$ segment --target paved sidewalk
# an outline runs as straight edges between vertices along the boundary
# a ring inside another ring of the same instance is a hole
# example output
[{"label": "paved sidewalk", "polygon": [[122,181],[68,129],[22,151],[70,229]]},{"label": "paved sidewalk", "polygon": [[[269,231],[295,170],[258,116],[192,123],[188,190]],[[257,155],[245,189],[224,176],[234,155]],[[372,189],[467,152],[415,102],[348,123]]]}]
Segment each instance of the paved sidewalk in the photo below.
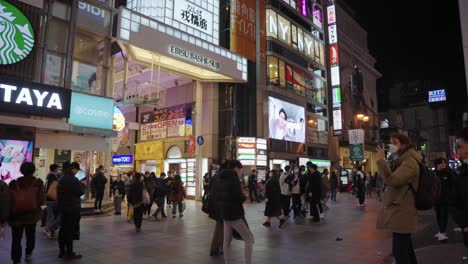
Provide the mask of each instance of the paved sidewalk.
[{"label": "paved sidewalk", "polygon": [[[301,219],[295,220],[291,218],[283,229],[274,228],[268,229],[262,226],[264,204],[245,204],[247,218],[255,238],[253,263],[284,263],[357,264],[393,263],[392,261],[382,262],[384,258],[390,255],[391,247],[391,238],[390,234],[376,230],[375,225],[378,202],[372,199],[368,200],[368,205],[364,208],[355,207],[356,200],[351,198],[348,193],[338,196],[338,203],[331,204],[330,209],[327,213],[325,223],[317,225],[311,224]],[[163,263],[168,264],[183,263],[200,264],[223,264],[223,257],[209,257],[209,250],[214,222],[201,212],[199,203],[188,201],[184,218],[169,219],[158,222],[144,221],[141,233],[135,233],[133,225],[127,223],[124,216],[104,216],[81,219],[81,240],[76,242],[76,251],[84,255],[84,259],[72,263],[110,263],[114,264],[127,263]],[[62,263],[57,257],[58,253],[57,242],[46,239],[38,228],[33,264],[50,263]],[[6,240],[0,242],[0,264],[9,263],[11,241],[9,231]],[[233,241],[233,263],[243,263],[243,246],[241,242]],[[420,252],[422,264],[434,264],[438,262],[426,262],[425,250]],[[427,225],[423,223],[421,230],[427,230]],[[341,236],[344,240],[336,241],[337,236]],[[444,262],[444,264],[454,264],[459,262]],[[422,217],[423,221],[427,221],[429,217]],[[274,227],[279,223],[273,223]],[[440,251],[437,249],[430,252]]]}]

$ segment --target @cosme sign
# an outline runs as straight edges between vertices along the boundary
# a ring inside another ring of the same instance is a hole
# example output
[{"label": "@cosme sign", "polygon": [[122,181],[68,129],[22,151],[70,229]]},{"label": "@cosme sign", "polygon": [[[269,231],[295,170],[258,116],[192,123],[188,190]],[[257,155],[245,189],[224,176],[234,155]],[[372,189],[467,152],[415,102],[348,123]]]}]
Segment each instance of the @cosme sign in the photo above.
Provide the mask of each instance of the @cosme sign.
[{"label": "@cosme sign", "polygon": [[0,79],[0,112],[20,113],[43,116],[62,118],[68,118],[70,113],[70,105],[71,91],[66,89],[49,86],[40,84],[16,81],[6,81]]},{"label": "@cosme sign", "polygon": [[21,11],[14,6],[3,0],[0,0],[0,64],[3,65],[13,64],[21,61],[27,57],[32,50],[34,43],[34,34],[32,26],[30,22]]}]

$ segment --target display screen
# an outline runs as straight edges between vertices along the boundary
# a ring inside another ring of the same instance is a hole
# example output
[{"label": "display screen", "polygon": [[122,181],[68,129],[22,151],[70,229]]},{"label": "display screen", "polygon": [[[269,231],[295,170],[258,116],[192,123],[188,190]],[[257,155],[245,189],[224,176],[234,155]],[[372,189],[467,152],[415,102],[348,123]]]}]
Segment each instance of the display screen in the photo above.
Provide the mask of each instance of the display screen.
[{"label": "display screen", "polygon": [[10,140],[0,139],[0,159],[1,163],[0,172],[0,179],[7,183],[18,178],[22,176],[20,172],[20,167],[23,162],[32,162],[33,150],[33,141],[28,141]]},{"label": "display screen", "polygon": [[303,107],[290,103],[271,97],[269,97],[269,138],[273,139],[297,142],[301,143],[305,143],[305,117],[304,119],[305,112]]}]

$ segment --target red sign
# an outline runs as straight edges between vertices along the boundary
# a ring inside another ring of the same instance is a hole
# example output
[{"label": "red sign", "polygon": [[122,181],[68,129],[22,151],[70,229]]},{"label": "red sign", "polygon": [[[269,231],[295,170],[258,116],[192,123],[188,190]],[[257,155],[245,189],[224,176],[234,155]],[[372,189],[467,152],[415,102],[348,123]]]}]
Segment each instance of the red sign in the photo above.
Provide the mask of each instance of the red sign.
[{"label": "red sign", "polygon": [[336,43],[335,45],[331,45],[329,48],[330,58],[330,64],[333,65],[339,64],[339,57],[338,50],[338,46]]},{"label": "red sign", "polygon": [[239,148],[251,149],[255,149],[256,147],[255,143],[239,143]]},{"label": "red sign", "polygon": [[188,154],[192,154],[195,153],[196,140],[195,136],[190,136],[189,139],[187,151]]}]

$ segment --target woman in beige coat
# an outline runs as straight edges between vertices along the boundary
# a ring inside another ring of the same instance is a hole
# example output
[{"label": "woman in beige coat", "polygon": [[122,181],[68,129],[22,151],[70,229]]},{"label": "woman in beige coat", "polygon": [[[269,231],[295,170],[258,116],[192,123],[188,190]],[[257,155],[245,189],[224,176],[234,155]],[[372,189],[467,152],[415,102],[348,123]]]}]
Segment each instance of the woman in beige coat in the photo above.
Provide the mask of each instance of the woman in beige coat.
[{"label": "woman in beige coat", "polygon": [[385,152],[383,148],[377,147],[377,164],[379,173],[382,177],[385,184],[384,198],[377,221],[377,228],[387,230],[393,232],[393,247],[392,252],[397,264],[417,264],[417,260],[415,255],[411,237],[411,233],[416,232],[417,212],[414,202],[414,195],[410,185],[417,191],[419,178],[419,165],[423,158],[418,154],[410,144],[408,137],[404,135],[398,134],[391,137],[390,153],[393,158],[392,165],[385,160]]}]

